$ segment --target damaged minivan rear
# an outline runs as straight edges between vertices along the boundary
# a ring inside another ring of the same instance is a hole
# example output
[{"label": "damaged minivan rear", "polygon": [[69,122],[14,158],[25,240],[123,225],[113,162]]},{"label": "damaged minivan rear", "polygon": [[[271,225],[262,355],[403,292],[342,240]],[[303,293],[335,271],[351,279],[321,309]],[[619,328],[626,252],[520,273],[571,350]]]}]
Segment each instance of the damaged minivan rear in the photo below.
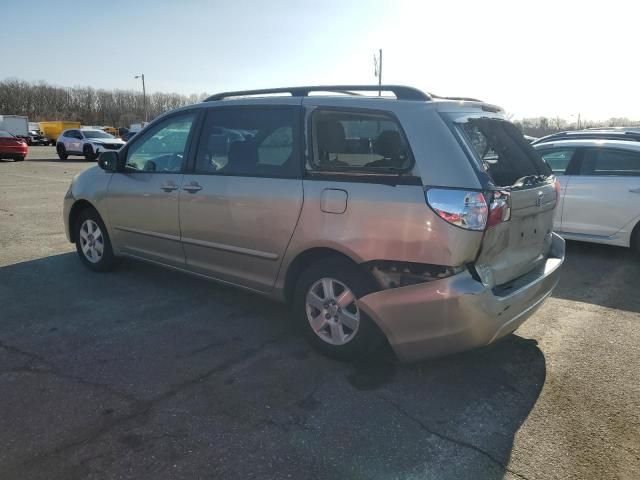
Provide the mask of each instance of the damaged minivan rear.
[{"label": "damaged minivan rear", "polygon": [[[489,344],[517,329],[548,297],[557,283],[565,252],[564,240],[552,231],[554,210],[558,201],[559,185],[549,167],[523,137],[517,127],[505,119],[499,108],[477,102],[444,102],[422,112],[430,132],[415,141],[432,152],[417,160],[424,186],[426,202],[439,219],[458,228],[447,242],[451,253],[458,251],[470,252],[463,265],[449,265],[460,270],[443,278],[398,289],[377,292],[361,299],[362,307],[385,332],[397,355],[405,361],[451,353]],[[440,224],[427,220],[431,228],[444,228]],[[433,152],[448,152],[446,160]],[[455,153],[454,141],[461,151]]]}]

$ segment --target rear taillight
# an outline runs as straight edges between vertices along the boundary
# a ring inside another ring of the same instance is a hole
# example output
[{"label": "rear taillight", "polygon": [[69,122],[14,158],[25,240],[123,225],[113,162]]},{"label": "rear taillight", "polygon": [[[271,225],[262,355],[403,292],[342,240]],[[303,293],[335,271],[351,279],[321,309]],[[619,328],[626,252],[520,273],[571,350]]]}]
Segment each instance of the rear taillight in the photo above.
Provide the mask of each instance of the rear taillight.
[{"label": "rear taillight", "polygon": [[440,217],[449,223],[465,229],[481,231],[485,229],[489,211],[487,203],[484,196],[481,192],[436,188],[432,188],[426,191],[425,196],[428,204]]},{"label": "rear taillight", "polygon": [[489,217],[487,223],[487,228],[489,228],[503,222],[510,220],[511,216],[510,193],[505,191],[494,191],[486,193],[486,197],[491,199],[489,203]]},{"label": "rear taillight", "polygon": [[480,231],[510,220],[511,216],[511,208],[510,193],[505,191],[495,191],[483,193],[473,191],[433,188],[426,191],[426,201],[436,213],[447,222],[465,229]]}]

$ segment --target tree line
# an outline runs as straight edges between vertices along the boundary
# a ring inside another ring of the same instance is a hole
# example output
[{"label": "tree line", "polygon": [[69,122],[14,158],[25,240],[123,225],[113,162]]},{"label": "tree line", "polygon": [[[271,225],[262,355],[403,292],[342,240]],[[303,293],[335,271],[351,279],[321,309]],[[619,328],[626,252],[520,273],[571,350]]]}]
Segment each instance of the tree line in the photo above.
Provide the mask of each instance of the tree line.
[{"label": "tree line", "polygon": [[[97,89],[90,87],[61,87],[50,85],[44,82],[29,82],[17,79],[0,80],[0,114],[28,116],[29,121],[65,120],[70,121],[77,121],[84,125],[128,126],[144,119],[144,105],[142,92],[117,89],[113,90]],[[146,95],[147,120],[151,120],[166,111],[201,101],[207,94],[194,94],[187,96],[174,93],[156,93]]]},{"label": "tree line", "polygon": [[607,120],[601,121],[594,121],[590,120],[580,121],[571,122],[559,117],[550,118],[544,117],[536,117],[532,118],[526,118],[519,120],[513,120],[514,124],[519,127],[524,134],[534,137],[540,137],[562,131],[573,130],[587,128],[610,127],[618,127],[627,126],[640,127],[640,121],[636,120],[631,120],[624,117],[613,117]]},{"label": "tree line", "polygon": [[[45,82],[29,82],[17,79],[0,80],[0,114],[27,116],[32,121],[60,120],[77,121],[84,125],[128,126],[144,119],[144,105],[142,92],[130,90],[108,90],[89,87],[61,87],[50,85]],[[584,121],[571,123],[562,118],[535,117],[513,121],[527,135],[538,137],[561,131],[579,128],[621,126],[640,126],[640,121],[634,121],[627,118],[611,118],[605,121]],[[207,93],[186,95],[157,92],[147,95],[147,119],[151,120],[166,111],[202,101]]]}]

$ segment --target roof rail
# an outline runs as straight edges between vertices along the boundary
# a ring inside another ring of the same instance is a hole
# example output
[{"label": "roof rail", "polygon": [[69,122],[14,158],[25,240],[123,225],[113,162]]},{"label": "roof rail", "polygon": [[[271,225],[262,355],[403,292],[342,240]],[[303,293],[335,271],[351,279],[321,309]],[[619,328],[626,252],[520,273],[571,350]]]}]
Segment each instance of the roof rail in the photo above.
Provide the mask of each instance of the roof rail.
[{"label": "roof rail", "polygon": [[441,96],[433,94],[430,94],[432,98],[439,99],[447,100],[462,101],[469,101],[480,102],[484,103],[482,100],[470,97],[448,96]]},{"label": "roof rail", "polygon": [[430,101],[432,96],[412,87],[395,85],[331,85],[329,86],[311,86],[289,87],[265,89],[225,92],[212,95],[205,99],[205,102],[221,100],[226,98],[269,94],[288,93],[292,96],[307,96],[312,92],[330,92],[353,95],[359,95],[355,92],[372,91],[383,91],[392,92],[398,100],[409,100]]}]

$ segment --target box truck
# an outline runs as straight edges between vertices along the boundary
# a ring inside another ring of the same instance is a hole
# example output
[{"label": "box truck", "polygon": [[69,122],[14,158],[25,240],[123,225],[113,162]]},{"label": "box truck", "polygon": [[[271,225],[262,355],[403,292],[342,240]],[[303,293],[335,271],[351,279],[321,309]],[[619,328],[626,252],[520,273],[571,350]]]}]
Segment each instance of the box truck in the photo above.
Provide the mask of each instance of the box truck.
[{"label": "box truck", "polygon": [[29,138],[29,124],[27,116],[9,115],[0,115],[0,130],[4,130],[18,137],[22,138],[26,140]]},{"label": "box truck", "polygon": [[81,125],[80,122],[56,121],[47,121],[45,122],[39,122],[40,131],[49,141],[51,145],[55,145],[58,137],[64,130],[71,129],[80,129]]}]

